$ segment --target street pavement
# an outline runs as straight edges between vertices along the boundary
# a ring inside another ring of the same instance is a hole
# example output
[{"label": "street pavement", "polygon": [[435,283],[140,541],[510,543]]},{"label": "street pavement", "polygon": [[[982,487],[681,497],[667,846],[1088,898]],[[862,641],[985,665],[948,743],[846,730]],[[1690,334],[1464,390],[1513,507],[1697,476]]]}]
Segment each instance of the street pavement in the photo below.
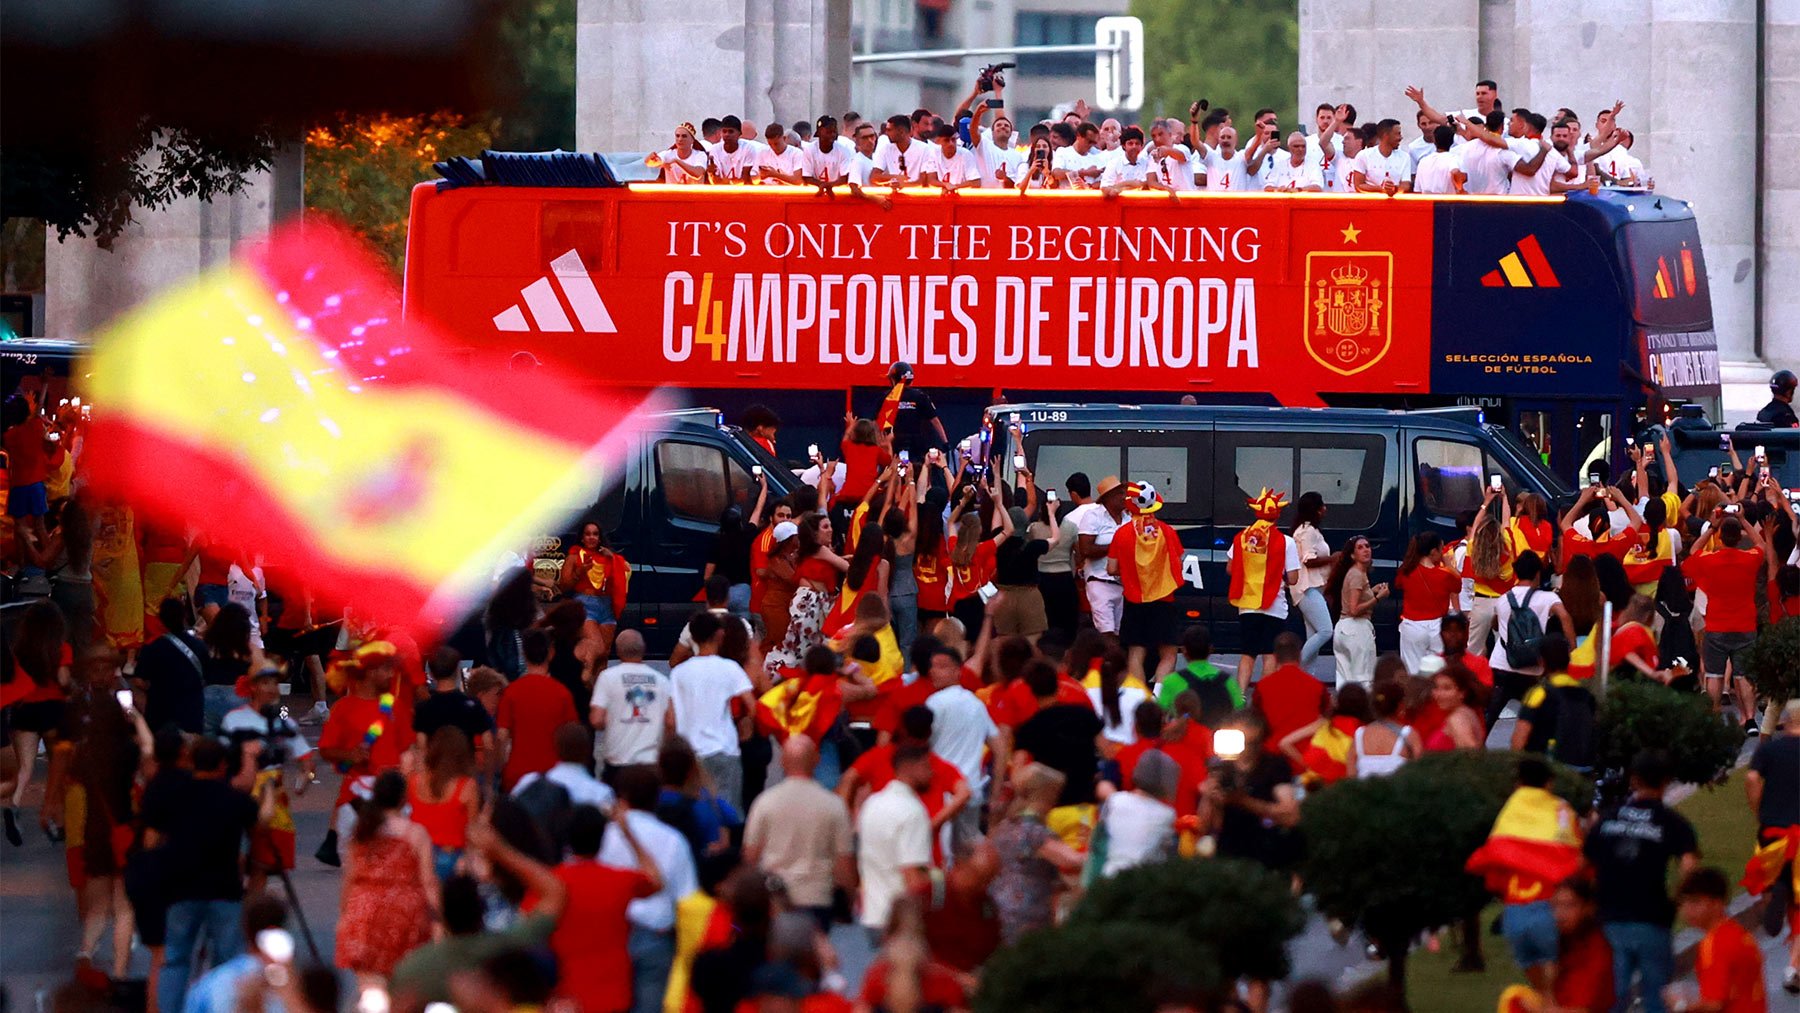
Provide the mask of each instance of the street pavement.
[{"label": "street pavement", "polygon": [[[51,844],[35,824],[46,766],[41,759],[20,820],[28,831],[24,847],[13,848],[0,841],[0,981],[13,1013],[47,1010],[50,992],[67,980],[79,942],[79,928],[61,847]],[[324,963],[332,961],[340,873],[310,857],[327,828],[329,807],[336,790],[336,776],[328,771],[321,774],[321,784],[294,802],[301,860],[290,879]],[[1364,957],[1365,940],[1358,935],[1341,947],[1332,939],[1323,918],[1309,913],[1306,929],[1290,948],[1294,968],[1289,983],[1318,979],[1336,987],[1349,986],[1384,971],[1385,966]],[[858,983],[873,954],[866,935],[856,927],[840,926],[831,934],[848,981]],[[1789,997],[1780,991],[1781,971],[1786,962],[1785,939],[1771,940],[1759,933],[1772,1008]],[[1506,748],[1514,724],[1509,710],[1489,735],[1489,748]],[[147,970],[147,955],[140,949],[133,956],[131,975],[142,978]],[[294,927],[302,961],[307,957],[306,943],[297,923]],[[1693,943],[1692,932],[1677,936],[1677,949]],[[111,966],[105,942],[96,966]],[[1227,670],[1236,663],[1233,656],[1216,659]],[[1330,659],[1321,659],[1322,676],[1329,678]],[[290,703],[293,713],[303,713],[300,701]],[[304,729],[316,740],[317,726]],[[1286,990],[1277,988],[1277,1004]]]}]

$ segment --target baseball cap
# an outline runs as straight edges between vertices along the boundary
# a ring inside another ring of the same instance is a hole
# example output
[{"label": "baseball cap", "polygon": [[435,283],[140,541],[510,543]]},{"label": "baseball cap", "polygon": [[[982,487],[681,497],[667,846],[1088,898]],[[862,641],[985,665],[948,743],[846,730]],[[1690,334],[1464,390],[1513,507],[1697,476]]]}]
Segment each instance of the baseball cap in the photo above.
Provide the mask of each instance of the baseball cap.
[{"label": "baseball cap", "polygon": [[783,521],[774,525],[773,532],[774,539],[778,544],[798,535],[798,525],[791,521]]}]

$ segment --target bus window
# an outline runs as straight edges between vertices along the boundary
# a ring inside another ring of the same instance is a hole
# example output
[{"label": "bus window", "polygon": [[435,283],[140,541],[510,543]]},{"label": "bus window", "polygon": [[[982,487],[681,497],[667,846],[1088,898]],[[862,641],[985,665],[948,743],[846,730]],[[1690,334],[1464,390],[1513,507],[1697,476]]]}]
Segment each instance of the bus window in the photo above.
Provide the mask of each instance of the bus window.
[{"label": "bus window", "polygon": [[1440,518],[1454,519],[1462,513],[1478,511],[1482,505],[1491,475],[1501,475],[1503,487],[1509,497],[1517,495],[1524,487],[1508,467],[1477,445],[1441,439],[1421,438],[1414,442],[1419,502],[1425,511]]},{"label": "bus window", "polygon": [[1532,452],[1549,467],[1552,463],[1550,457],[1551,444],[1549,437],[1552,426],[1550,412],[1526,410],[1519,413],[1518,431]]},{"label": "bus window", "polygon": [[1332,509],[1326,526],[1338,530],[1363,530],[1375,525],[1384,496],[1385,438],[1372,434],[1240,432],[1220,429],[1215,433],[1215,523],[1224,527],[1244,527],[1254,521],[1246,502],[1265,487],[1284,492],[1291,501],[1308,491],[1318,492]]},{"label": "bus window", "polygon": [[658,484],[672,516],[716,524],[728,504],[724,455],[717,447],[665,439],[657,445]]},{"label": "bus window", "polygon": [[[1158,515],[1166,521],[1190,523],[1207,520],[1205,503],[1190,501],[1192,454],[1196,446],[1203,447],[1207,435],[1200,431],[1145,432],[1129,433],[1067,430],[1034,432],[1028,442],[1035,444],[1035,478],[1041,488],[1065,489],[1068,476],[1077,470],[1086,474],[1095,488],[1104,477],[1114,474],[1127,481],[1140,480],[1152,483],[1164,499],[1165,507]],[[1081,443],[1054,442],[1063,439],[1080,439]]]}]

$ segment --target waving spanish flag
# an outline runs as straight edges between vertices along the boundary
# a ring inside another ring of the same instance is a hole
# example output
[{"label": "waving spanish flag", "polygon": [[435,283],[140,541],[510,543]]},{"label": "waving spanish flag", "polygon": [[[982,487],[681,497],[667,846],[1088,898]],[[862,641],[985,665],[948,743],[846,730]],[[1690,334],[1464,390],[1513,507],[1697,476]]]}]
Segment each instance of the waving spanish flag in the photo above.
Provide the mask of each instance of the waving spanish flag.
[{"label": "waving spanish flag", "polygon": [[842,698],[835,675],[804,674],[786,680],[764,693],[757,702],[755,719],[758,730],[783,742],[794,735],[805,735],[820,742],[836,720],[842,708]]},{"label": "waving spanish flag", "polygon": [[97,337],[87,372],[97,411],[86,456],[94,484],[123,499],[153,523],[177,530],[191,524],[233,550],[260,553],[268,564],[300,572],[325,600],[356,602],[359,612],[422,630],[457,620],[488,586],[495,560],[592,500],[596,478],[607,478],[647,403],[643,397],[598,396],[547,370],[496,372],[469,368],[450,340],[420,320],[403,318],[397,294],[374,259],[344,231],[310,222],[282,230],[238,263],[210,272],[121,319]]},{"label": "waving spanish flag", "polygon": [[1653,596],[1663,571],[1674,563],[1674,550],[1671,532],[1667,529],[1661,529],[1630,549],[1623,560],[1627,580],[1641,593]]},{"label": "waving spanish flag", "polygon": [[898,411],[906,386],[906,380],[894,384],[890,391],[884,398],[876,416],[875,421],[878,431],[891,431],[896,424]]},{"label": "waving spanish flag", "polygon": [[1774,835],[1771,839],[1759,846],[1747,863],[1741,884],[1751,895],[1760,895],[1776,882],[1784,868],[1791,868],[1795,897],[1800,897],[1800,858],[1800,826],[1791,826],[1779,829],[1769,828],[1764,831],[1764,835]]},{"label": "waving spanish flag", "polygon": [[1231,604],[1239,609],[1262,610],[1272,607],[1285,581],[1284,565],[1286,553],[1285,537],[1274,523],[1288,502],[1282,493],[1264,487],[1258,496],[1248,501],[1257,521],[1236,536],[1229,564],[1230,582],[1228,597]]},{"label": "waving spanish flag", "polygon": [[1355,732],[1364,723],[1351,715],[1339,715],[1332,718],[1314,734],[1301,756],[1305,770],[1301,776],[1312,786],[1333,784],[1347,776],[1347,760],[1354,741]]},{"label": "waving spanish flag", "polygon": [[1525,903],[1548,898],[1552,889],[1579,869],[1582,863],[1581,844],[1576,827],[1576,816],[1567,802],[1545,789],[1521,786],[1512,793],[1499,814],[1485,843],[1472,854],[1464,867],[1469,873],[1483,877],[1488,889],[1507,903]]}]

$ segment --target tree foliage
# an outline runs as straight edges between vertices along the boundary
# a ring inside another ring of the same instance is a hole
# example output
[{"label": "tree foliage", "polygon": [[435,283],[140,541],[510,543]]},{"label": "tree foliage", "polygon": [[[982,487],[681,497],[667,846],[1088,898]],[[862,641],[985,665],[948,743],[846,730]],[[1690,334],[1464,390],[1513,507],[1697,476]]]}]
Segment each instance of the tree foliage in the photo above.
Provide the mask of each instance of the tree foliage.
[{"label": "tree foliage", "polygon": [[1186,117],[1190,103],[1202,98],[1231,110],[1240,129],[1260,107],[1277,109],[1285,126],[1292,126],[1297,107],[1299,23],[1295,0],[1133,0],[1129,11],[1144,21],[1147,100],[1143,114]]},{"label": "tree foliage", "polygon": [[501,149],[525,151],[575,148],[576,80],[576,0],[519,0],[509,6],[499,26],[500,46],[508,52],[517,76],[515,84],[499,101],[494,111],[499,120],[495,141]]},{"label": "tree foliage", "polygon": [[315,128],[306,137],[305,203],[309,211],[329,212],[377,247],[398,273],[403,265],[411,187],[432,177],[432,162],[452,155],[477,153],[492,145],[493,123],[472,123],[456,113],[442,112],[405,117],[378,115],[354,117],[333,126]]},{"label": "tree foliage", "polygon": [[1745,666],[1759,693],[1765,698],[1780,703],[1800,696],[1800,617],[1789,617],[1762,629],[1750,652]]},{"label": "tree foliage", "polygon": [[[1390,777],[1343,781],[1309,796],[1302,807],[1301,831],[1308,847],[1301,876],[1322,913],[1359,927],[1388,953],[1394,978],[1403,979],[1405,954],[1418,934],[1443,927],[1479,911],[1490,899],[1481,881],[1463,871],[1469,856],[1484,842],[1503,804],[1514,788],[1519,753],[1458,751],[1425,755]],[[1593,786],[1570,771],[1559,770],[1554,789],[1580,811],[1591,804]]]},{"label": "tree foliage", "polygon": [[1681,692],[1656,683],[1638,680],[1613,681],[1600,706],[1597,729],[1597,759],[1604,769],[1625,770],[1640,751],[1653,748],[1668,755],[1676,780],[1703,784],[1711,781],[1734,761],[1742,745],[1742,731],[1721,721],[1702,694]]},{"label": "tree foliage", "polygon": [[1013,945],[1000,948],[983,968],[979,987],[972,1004],[975,1013],[1141,1013],[1166,1006],[1207,1008],[1223,987],[1215,955],[1205,947],[1184,945],[1163,929],[1140,923],[1117,924],[1073,921],[1062,926],[1030,933]]},{"label": "tree foliage", "polygon": [[1285,979],[1290,969],[1286,944],[1304,930],[1305,915],[1289,889],[1287,879],[1255,863],[1230,859],[1176,860],[1133,868],[1095,884],[1072,913],[1070,923],[1103,926],[1135,924],[1156,928],[1175,949],[1202,947],[1216,955],[1227,980],[1245,977],[1271,981]]}]

